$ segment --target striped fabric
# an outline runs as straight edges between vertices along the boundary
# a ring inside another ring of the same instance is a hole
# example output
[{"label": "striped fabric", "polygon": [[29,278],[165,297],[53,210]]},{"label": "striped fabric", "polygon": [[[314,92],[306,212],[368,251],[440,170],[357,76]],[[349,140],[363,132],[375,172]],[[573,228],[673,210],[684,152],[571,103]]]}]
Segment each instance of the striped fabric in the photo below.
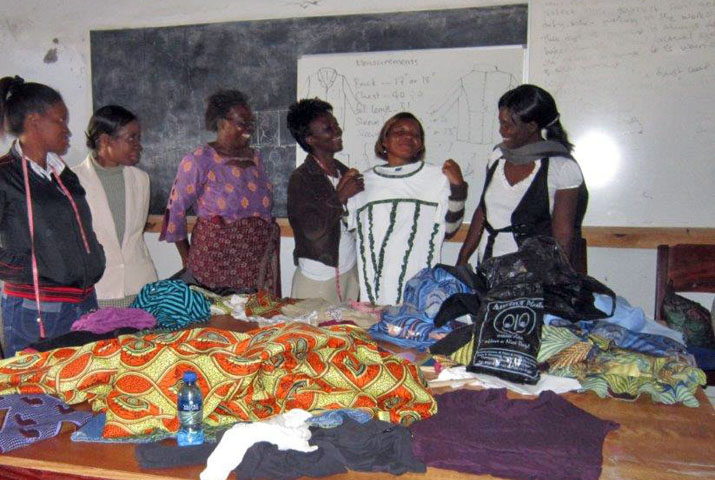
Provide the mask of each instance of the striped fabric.
[{"label": "striped fabric", "polygon": [[157,328],[161,328],[174,330],[183,328],[190,324],[207,321],[210,316],[210,303],[202,293],[191,290],[187,284],[179,280],[161,280],[144,286],[139,293],[129,308],[140,308],[153,315],[157,320]]},{"label": "striped fabric", "polygon": [[[63,302],[76,304],[81,303],[91,294],[94,292],[94,285],[84,289],[72,287],[50,286],[39,286],[39,298],[40,302]],[[7,295],[35,301],[35,292],[33,284],[21,284],[5,282],[3,288],[3,293]]]},{"label": "striped fabric", "polygon": [[450,193],[447,212],[445,216],[445,234],[446,238],[449,238],[455,234],[461,225],[462,223],[465,212],[465,205],[467,197],[468,185],[465,181],[462,185],[454,185],[450,184]]}]

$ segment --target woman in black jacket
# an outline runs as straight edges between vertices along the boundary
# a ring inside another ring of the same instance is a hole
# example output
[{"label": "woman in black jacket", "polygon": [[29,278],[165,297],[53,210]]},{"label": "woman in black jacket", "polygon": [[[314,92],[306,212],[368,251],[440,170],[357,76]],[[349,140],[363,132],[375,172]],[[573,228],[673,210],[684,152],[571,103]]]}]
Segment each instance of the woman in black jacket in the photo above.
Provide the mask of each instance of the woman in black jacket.
[{"label": "woman in black jacket", "polygon": [[85,193],[77,178],[60,157],[69,147],[68,111],[59,93],[47,86],[36,83],[26,83],[19,77],[0,78],[0,116],[7,131],[16,137],[9,152],[0,158],[0,277],[4,282],[2,300],[3,334],[6,355],[11,355],[42,338],[53,338],[68,332],[76,318],[98,307],[93,285],[103,274],[105,263],[104,253],[93,232],[90,211],[85,199]]}]

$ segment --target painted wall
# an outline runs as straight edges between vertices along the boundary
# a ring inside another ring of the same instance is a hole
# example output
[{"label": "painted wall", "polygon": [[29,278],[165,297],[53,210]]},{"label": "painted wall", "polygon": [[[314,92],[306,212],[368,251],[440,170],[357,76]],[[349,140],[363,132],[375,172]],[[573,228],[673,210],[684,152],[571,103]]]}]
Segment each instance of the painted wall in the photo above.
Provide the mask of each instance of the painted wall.
[{"label": "painted wall", "polygon": [[[72,146],[65,159],[73,166],[86,156],[82,132],[91,114],[91,76],[89,31],[96,29],[132,28],[284,17],[309,16],[395,11],[404,9],[404,0],[363,0],[356,2],[345,0],[182,0],[148,1],[130,0],[111,1],[101,0],[3,0],[3,15],[0,21],[0,76],[16,74],[30,80],[49,84],[61,91],[70,111],[70,127],[73,132]],[[651,250],[605,249],[590,248],[589,253],[589,271],[635,304],[652,314],[656,254]],[[180,268],[179,258],[173,245],[160,243],[156,234],[147,234],[148,245],[160,275],[164,278]],[[469,1],[437,0],[411,0],[411,9],[451,8],[507,4],[515,2],[476,0]],[[293,270],[292,259],[293,239],[284,237],[281,257],[284,294],[289,294]],[[454,262],[460,245],[446,244],[443,250],[443,262]],[[0,140],[0,149],[7,150],[9,139]],[[480,186],[472,185],[471,195],[478,195]],[[537,8],[538,2],[531,2],[531,8]],[[538,41],[538,37],[531,35],[531,41]],[[704,302],[711,302],[711,297],[705,297]]]}]

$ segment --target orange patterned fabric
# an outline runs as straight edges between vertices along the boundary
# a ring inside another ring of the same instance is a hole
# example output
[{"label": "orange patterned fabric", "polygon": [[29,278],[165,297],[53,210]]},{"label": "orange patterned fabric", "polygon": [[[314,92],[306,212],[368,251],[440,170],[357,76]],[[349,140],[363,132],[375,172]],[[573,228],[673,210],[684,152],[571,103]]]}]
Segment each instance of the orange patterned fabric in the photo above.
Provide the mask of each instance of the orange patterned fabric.
[{"label": "orange patterned fabric", "polygon": [[309,410],[348,408],[359,408],[369,411],[379,419],[404,424],[433,415],[437,411],[436,403],[415,365],[379,350],[364,330],[348,325],[320,328],[300,323],[272,326],[245,333],[206,328],[142,335],[126,335],[85,345],[14,357],[0,362],[0,393],[45,393],[55,395],[71,405],[88,400],[95,411],[107,411],[104,437],[121,437],[149,433],[157,429],[177,431],[176,399],[184,370],[195,370],[204,398],[204,421],[208,426],[228,425],[240,420],[253,421],[261,420],[294,408]]},{"label": "orange patterned fabric", "polygon": [[285,306],[295,304],[298,299],[288,298],[280,298],[265,290],[261,290],[254,294],[249,295],[245,307],[245,313],[248,317],[255,316],[259,316],[265,318],[271,318],[282,313],[281,309]]}]

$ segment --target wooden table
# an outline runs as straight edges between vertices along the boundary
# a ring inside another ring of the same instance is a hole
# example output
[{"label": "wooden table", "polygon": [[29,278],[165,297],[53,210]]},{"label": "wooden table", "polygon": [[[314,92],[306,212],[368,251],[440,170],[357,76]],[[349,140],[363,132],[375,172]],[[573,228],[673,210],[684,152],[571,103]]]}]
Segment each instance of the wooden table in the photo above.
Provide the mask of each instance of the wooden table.
[{"label": "wooden table", "polygon": [[[564,395],[571,403],[600,418],[614,420],[620,424],[620,428],[608,434],[603,449],[603,471],[600,479],[657,480],[682,480],[690,477],[715,479],[715,412],[703,391],[699,390],[697,396],[701,404],[697,409],[680,405],[670,406],[652,403],[649,398],[643,397],[633,403],[611,399],[601,399],[592,393]],[[197,479],[204,466],[176,469],[148,470],[139,467],[134,455],[134,444],[77,443],[70,440],[70,432],[63,432],[58,437],[0,456],[0,479],[3,465],[111,479],[128,480],[156,480]],[[412,480],[429,478],[450,479],[483,479],[495,477],[469,475],[429,467],[426,474],[403,474],[399,479]],[[388,474],[350,472],[330,479],[380,479],[397,478]],[[234,322],[225,318],[212,321],[213,325],[236,329]]]}]

